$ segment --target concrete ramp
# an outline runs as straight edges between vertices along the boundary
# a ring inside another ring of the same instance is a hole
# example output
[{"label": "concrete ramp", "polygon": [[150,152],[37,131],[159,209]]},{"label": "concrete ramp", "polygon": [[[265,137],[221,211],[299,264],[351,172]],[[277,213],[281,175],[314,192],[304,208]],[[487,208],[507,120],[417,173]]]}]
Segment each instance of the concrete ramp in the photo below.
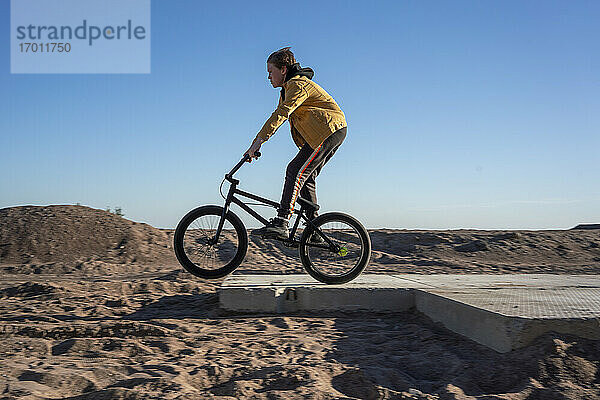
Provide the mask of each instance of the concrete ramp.
[{"label": "concrete ramp", "polygon": [[555,275],[543,274],[509,275],[418,275],[409,274],[384,275],[365,274],[349,283],[342,285],[327,285],[316,281],[308,275],[233,275],[225,279],[219,291],[220,306],[226,310],[242,312],[283,313],[302,311],[355,311],[396,312],[416,309],[451,330],[500,352],[506,352],[528,345],[536,337],[548,331],[554,331],[594,339],[600,339],[600,275]]}]

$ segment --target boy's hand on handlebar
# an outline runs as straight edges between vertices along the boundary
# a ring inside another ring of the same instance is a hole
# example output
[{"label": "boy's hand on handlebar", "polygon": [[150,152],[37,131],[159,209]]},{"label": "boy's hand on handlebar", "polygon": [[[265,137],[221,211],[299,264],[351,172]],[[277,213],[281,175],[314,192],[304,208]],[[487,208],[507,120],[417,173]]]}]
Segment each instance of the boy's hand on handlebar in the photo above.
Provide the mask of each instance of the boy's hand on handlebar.
[{"label": "boy's hand on handlebar", "polygon": [[260,148],[263,142],[264,141],[260,138],[256,138],[253,142],[249,148],[244,154],[244,156],[247,155],[249,156],[247,162],[251,162],[253,158],[256,159],[260,156],[256,154]]}]

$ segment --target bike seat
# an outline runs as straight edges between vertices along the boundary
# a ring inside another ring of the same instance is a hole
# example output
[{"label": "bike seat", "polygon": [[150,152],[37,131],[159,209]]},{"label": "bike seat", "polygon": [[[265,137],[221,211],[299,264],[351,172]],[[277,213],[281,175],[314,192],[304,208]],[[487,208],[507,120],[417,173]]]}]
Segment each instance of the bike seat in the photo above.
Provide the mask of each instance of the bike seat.
[{"label": "bike seat", "polygon": [[314,209],[314,211],[318,211],[320,207],[320,206],[301,197],[298,197],[297,200],[301,207],[303,206],[308,208],[310,209]]}]

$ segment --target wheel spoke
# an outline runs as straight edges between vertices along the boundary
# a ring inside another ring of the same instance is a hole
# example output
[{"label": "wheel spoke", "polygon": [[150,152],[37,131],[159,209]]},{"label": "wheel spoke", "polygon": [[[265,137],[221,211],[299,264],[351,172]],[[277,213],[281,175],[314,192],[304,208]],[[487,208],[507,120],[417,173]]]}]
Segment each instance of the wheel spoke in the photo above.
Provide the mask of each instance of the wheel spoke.
[{"label": "wheel spoke", "polygon": [[198,267],[207,270],[215,270],[223,267],[227,265],[236,257],[237,251],[240,245],[240,239],[235,228],[229,220],[225,220],[223,226],[218,242],[211,245],[208,242],[214,239],[221,215],[208,214],[202,215],[191,221],[183,235],[183,245],[184,253],[191,262]]},{"label": "wheel spoke", "polygon": [[363,260],[363,253],[365,245],[357,228],[347,222],[334,220],[320,224],[319,229],[334,245],[339,251],[333,251],[308,245],[306,249],[306,255],[312,269],[321,275],[328,277],[342,277],[352,273],[356,268],[360,267],[361,260]]}]

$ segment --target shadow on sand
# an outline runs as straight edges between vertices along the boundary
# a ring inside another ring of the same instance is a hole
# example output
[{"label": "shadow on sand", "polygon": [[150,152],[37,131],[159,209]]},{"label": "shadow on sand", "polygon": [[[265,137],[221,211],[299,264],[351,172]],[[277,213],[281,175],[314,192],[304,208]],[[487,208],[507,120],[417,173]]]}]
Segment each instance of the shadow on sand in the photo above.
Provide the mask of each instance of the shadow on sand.
[{"label": "shadow on sand", "polygon": [[502,354],[457,335],[434,323],[423,315],[411,312],[393,315],[369,316],[336,319],[335,327],[346,334],[336,342],[329,357],[352,368],[332,378],[332,387],[349,397],[365,399],[399,399],[410,394],[416,399],[427,398],[425,394],[438,395],[440,399],[454,399],[473,398],[498,399],[500,394],[515,393],[519,399],[563,399],[600,398],[598,365],[600,360],[600,341],[587,340],[572,336],[550,333],[541,336],[531,345],[526,348]]}]

